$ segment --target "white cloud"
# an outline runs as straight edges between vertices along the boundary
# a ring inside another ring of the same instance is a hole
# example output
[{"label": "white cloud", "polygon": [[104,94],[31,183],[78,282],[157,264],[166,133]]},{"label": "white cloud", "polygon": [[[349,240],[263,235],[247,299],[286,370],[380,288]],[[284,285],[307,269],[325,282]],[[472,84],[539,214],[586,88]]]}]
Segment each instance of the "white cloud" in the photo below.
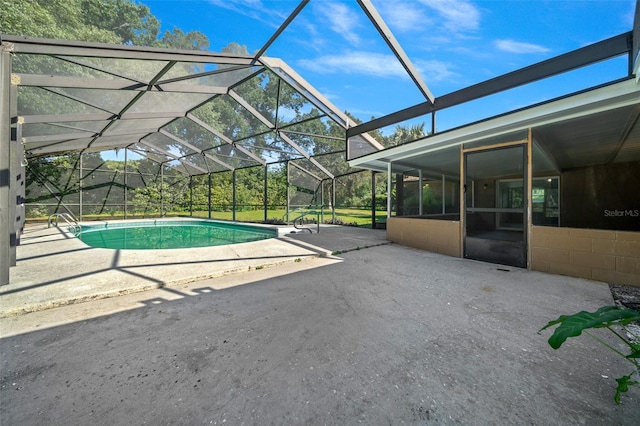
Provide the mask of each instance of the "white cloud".
[{"label": "white cloud", "polygon": [[327,55],[311,60],[305,59],[298,61],[298,65],[312,71],[323,74],[330,74],[338,72],[353,74],[361,74],[379,77],[403,77],[407,74],[404,69],[393,55],[365,52],[347,52],[349,53],[338,55]]},{"label": "white cloud", "polygon": [[[344,73],[386,78],[409,78],[408,74],[399,62],[393,55],[367,52],[348,52],[343,54],[322,56],[312,60],[305,59],[298,61],[298,66],[322,74]],[[428,61],[419,61],[415,64],[420,74],[426,82],[440,81],[457,76],[446,63],[434,60]]]},{"label": "white cloud", "polygon": [[355,15],[351,9],[343,3],[323,2],[319,2],[318,10],[328,22],[329,28],[353,45],[358,45],[360,42],[360,38],[357,30],[360,26],[360,23],[356,13]]},{"label": "white cloud", "polygon": [[419,0],[420,3],[434,10],[440,15],[439,18],[443,20],[442,25],[447,29],[456,33],[468,31],[474,31],[479,28],[480,18],[480,12],[473,4],[465,0]]},{"label": "white cloud", "polygon": [[538,53],[545,53],[550,51],[550,49],[539,45],[511,40],[507,39],[501,39],[494,41],[495,47],[500,50],[505,52],[521,54]]},{"label": "white cloud", "polygon": [[441,61],[433,60],[429,60],[427,61],[417,61],[416,66],[426,83],[444,81],[459,76],[459,75],[451,70],[449,64]]},{"label": "white cloud", "polygon": [[281,24],[280,20],[284,20],[288,16],[288,12],[269,7],[263,4],[262,0],[207,0],[211,5],[229,10],[248,17],[255,20],[259,21],[276,28]]},{"label": "white cloud", "polygon": [[419,7],[416,2],[405,2],[393,0],[386,0],[377,6],[380,13],[385,21],[393,30],[401,32],[415,32],[431,25],[431,20],[424,12],[424,8]]}]

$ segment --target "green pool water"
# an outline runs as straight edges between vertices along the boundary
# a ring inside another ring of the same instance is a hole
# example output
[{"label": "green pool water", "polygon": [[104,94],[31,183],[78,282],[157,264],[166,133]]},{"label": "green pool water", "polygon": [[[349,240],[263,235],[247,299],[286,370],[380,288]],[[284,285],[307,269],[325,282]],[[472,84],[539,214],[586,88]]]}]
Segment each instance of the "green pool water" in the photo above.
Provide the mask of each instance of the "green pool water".
[{"label": "green pool water", "polygon": [[77,237],[87,245],[98,248],[147,250],[152,249],[170,249],[204,247],[234,244],[262,240],[277,237],[277,230],[273,229],[233,223],[226,223],[202,221],[148,221],[147,222],[113,223],[90,225],[83,225]]}]

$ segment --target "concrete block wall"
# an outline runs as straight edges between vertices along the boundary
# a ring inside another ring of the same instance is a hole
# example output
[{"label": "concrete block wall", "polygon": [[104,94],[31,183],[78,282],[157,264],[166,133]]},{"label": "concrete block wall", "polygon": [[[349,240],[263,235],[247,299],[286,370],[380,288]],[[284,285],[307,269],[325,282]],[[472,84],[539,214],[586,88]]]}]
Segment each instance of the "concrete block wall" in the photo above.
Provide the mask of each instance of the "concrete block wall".
[{"label": "concrete block wall", "polygon": [[596,280],[614,284],[632,285],[640,287],[640,233],[636,232],[533,226],[531,246],[532,254],[531,270]]},{"label": "concrete block wall", "polygon": [[455,257],[461,257],[462,253],[460,243],[460,221],[452,221],[416,218],[396,217],[387,218],[387,240],[407,246]]}]

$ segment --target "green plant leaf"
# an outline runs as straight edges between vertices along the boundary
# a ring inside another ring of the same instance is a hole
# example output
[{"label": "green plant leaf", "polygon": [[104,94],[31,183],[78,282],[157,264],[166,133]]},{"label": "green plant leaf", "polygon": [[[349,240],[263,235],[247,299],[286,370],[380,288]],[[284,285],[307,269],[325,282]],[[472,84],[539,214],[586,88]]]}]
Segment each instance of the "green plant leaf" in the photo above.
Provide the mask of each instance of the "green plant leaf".
[{"label": "green plant leaf", "polygon": [[618,384],[616,389],[616,393],[614,397],[615,404],[620,404],[620,397],[622,393],[627,392],[630,386],[638,386],[639,382],[635,381],[631,381],[631,374],[615,379]]},{"label": "green plant leaf", "polygon": [[640,313],[634,310],[615,306],[604,306],[593,312],[582,311],[572,315],[562,315],[557,319],[550,322],[538,331],[542,331],[555,325],[560,324],[555,330],[553,334],[548,340],[551,347],[557,350],[568,338],[579,336],[585,329],[608,327],[614,325],[624,326],[640,319]]},{"label": "green plant leaf", "polygon": [[625,357],[629,358],[640,358],[640,344],[638,343],[630,343],[631,348],[632,346],[632,351],[630,354]]}]

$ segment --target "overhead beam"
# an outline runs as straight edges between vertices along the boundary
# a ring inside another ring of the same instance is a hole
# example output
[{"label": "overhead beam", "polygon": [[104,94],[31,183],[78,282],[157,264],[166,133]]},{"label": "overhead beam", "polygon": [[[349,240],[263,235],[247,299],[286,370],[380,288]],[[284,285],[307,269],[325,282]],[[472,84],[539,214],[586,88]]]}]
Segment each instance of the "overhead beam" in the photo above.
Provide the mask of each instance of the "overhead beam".
[{"label": "overhead beam", "polygon": [[42,89],[51,93],[57,96],[60,96],[69,99],[87,106],[89,106],[98,110],[113,114],[115,114],[115,112],[96,104],[69,94],[65,93],[61,93],[51,88],[42,88]]},{"label": "overhead beam", "polygon": [[[108,121],[117,118],[117,114],[103,113],[89,113],[87,114],[81,113],[79,114],[62,114],[40,115],[31,115],[21,116],[18,118],[23,124],[46,123],[50,124],[67,122],[98,121]],[[180,112],[139,112],[133,113],[129,112],[120,116],[120,120],[152,119],[155,118],[166,118],[169,122],[172,119],[185,116]]]},{"label": "overhead beam", "polygon": [[629,53],[631,46],[631,31],[619,35],[532,65],[448,94],[436,99],[436,110],[447,108],[452,106],[524,85],[605,60],[618,56]]},{"label": "overhead beam", "polygon": [[228,144],[232,145],[241,152],[258,162],[263,166],[266,164],[265,160],[255,154],[251,151],[237,145],[234,141],[227,137],[222,133],[212,127],[203,121],[199,119],[189,112],[186,117],[210,132],[220,139]]},{"label": "overhead beam", "polygon": [[46,39],[2,34],[2,41],[14,43],[14,53],[21,53],[63,56],[76,56],[125,59],[172,61],[182,62],[213,63],[235,65],[252,65],[254,58],[249,55],[244,56],[236,54],[215,53],[198,50],[186,50],[144,47],[128,45],[123,45]]},{"label": "overhead beam", "polygon": [[335,176],[327,169],[314,158],[307,153],[286,135],[278,132],[279,133],[279,137],[285,141],[297,151],[306,158],[313,164],[330,178],[333,179]]},{"label": "overhead beam", "polygon": [[302,0],[295,9],[287,18],[271,37],[259,51],[255,55],[255,59],[260,58],[266,51],[270,46],[273,43],[295,18],[309,2],[309,0]]},{"label": "overhead beam", "polygon": [[470,143],[531,128],[587,116],[604,111],[612,110],[638,104],[639,87],[633,79],[626,79],[617,83],[604,85],[597,89],[584,91],[558,98],[510,113],[464,126],[445,132],[437,133],[414,143],[401,145],[381,151],[375,152],[360,158],[349,160],[350,167],[368,168],[369,164],[401,161],[403,159],[459,145],[463,143]]},{"label": "overhead beam", "polygon": [[138,143],[159,152],[168,157],[178,161],[182,164],[186,166],[191,167],[197,170],[200,170],[204,175],[210,172],[198,166],[183,161],[183,157],[180,157],[165,150],[157,147],[147,142],[142,138]]},{"label": "overhead beam", "polygon": [[315,134],[306,132],[302,132],[290,130],[285,130],[281,128],[280,131],[282,133],[294,134],[298,135],[331,140],[341,141],[345,140],[343,139],[345,138],[326,135]]},{"label": "overhead beam", "polygon": [[386,24],[373,5],[370,0],[358,0],[358,3],[370,20],[403,67],[405,69],[420,91],[430,104],[433,104],[435,100],[434,96],[420,75],[418,71],[395,38]]},{"label": "overhead beam", "polygon": [[232,66],[224,68],[192,74],[187,75],[168,79],[159,81],[157,84],[161,85],[164,84],[177,82],[199,78],[211,76],[211,75],[224,74],[241,70],[249,69],[253,68],[250,66],[246,66],[243,65],[239,66]]},{"label": "overhead beam", "polygon": [[299,153],[310,161],[324,173],[333,179],[334,175],[312,157],[312,156],[299,146],[285,134],[279,132],[274,123],[272,123],[258,111],[245,101],[237,92],[230,90],[229,95],[264,124],[275,132],[278,137],[279,137],[292,147]]},{"label": "overhead beam", "polygon": [[58,56],[54,56],[54,57],[83,67],[88,69],[92,69],[108,75],[111,75],[120,78],[129,80],[136,83],[143,83],[143,81],[139,79],[124,75],[121,73],[117,73],[111,70],[96,65],[90,62],[85,61],[78,59],[74,57]]},{"label": "overhead beam", "polygon": [[210,154],[205,152],[201,149],[192,145],[184,140],[163,129],[160,129],[160,133],[173,140],[196,152],[203,155],[207,158],[232,171],[234,167],[216,158]]},{"label": "overhead beam", "polygon": [[83,132],[63,134],[49,134],[38,136],[28,136],[22,137],[22,144],[31,144],[47,142],[58,142],[77,139],[81,139],[92,138],[98,135],[94,132]]},{"label": "overhead beam", "polygon": [[[145,95],[146,91],[138,93],[131,99],[127,105],[122,108],[117,116],[103,127],[100,134],[104,133],[119,120],[120,116],[124,114],[130,109]],[[160,80],[168,71],[175,66],[176,62],[174,61],[168,61],[165,65],[149,82],[149,87],[153,86],[156,82]],[[98,136],[88,144],[87,148],[91,148],[98,138]]]},{"label": "overhead beam", "polygon": [[627,32],[619,35],[529,66],[436,98],[434,105],[424,102],[351,128],[347,130],[347,137],[353,136],[370,131],[375,130],[430,113],[494,94],[543,79],[625,54],[629,54],[631,47],[632,32]]},{"label": "overhead beam", "polygon": [[318,109],[324,113],[340,126],[346,129],[351,121],[347,115],[334,105],[326,98],[283,61],[281,59],[264,57],[260,61],[264,64],[277,76],[296,90],[300,92],[306,99]]},{"label": "overhead beam", "polygon": [[142,92],[153,91],[187,93],[222,94],[227,94],[227,87],[189,84],[182,84],[169,80],[151,85],[147,83],[134,83],[129,81],[91,78],[83,78],[52,75],[24,74],[13,74],[14,79],[18,80],[20,86],[36,87],[93,89],[110,90],[135,91]]},{"label": "overhead beam", "polygon": [[292,160],[288,162],[290,166],[293,166],[302,172],[307,174],[309,175],[318,181],[322,183],[323,179],[307,170],[306,170],[300,166],[295,163],[296,160]]},{"label": "overhead beam", "polygon": [[[22,137],[22,143],[27,144],[25,145],[46,142],[57,142],[91,138],[97,137],[102,138],[113,137],[117,136],[120,137],[133,136],[158,131],[158,127],[147,128],[139,127],[131,129],[123,129],[112,131],[107,131],[101,134],[91,131],[86,131],[80,130],[79,132],[63,134],[49,134],[37,136],[28,136]],[[164,126],[169,123],[166,123],[161,126]]]},{"label": "overhead beam", "polygon": [[260,121],[266,126],[271,129],[275,129],[275,124],[273,123],[265,117],[245,100],[234,90],[229,90],[229,96],[237,102],[250,113]]}]

